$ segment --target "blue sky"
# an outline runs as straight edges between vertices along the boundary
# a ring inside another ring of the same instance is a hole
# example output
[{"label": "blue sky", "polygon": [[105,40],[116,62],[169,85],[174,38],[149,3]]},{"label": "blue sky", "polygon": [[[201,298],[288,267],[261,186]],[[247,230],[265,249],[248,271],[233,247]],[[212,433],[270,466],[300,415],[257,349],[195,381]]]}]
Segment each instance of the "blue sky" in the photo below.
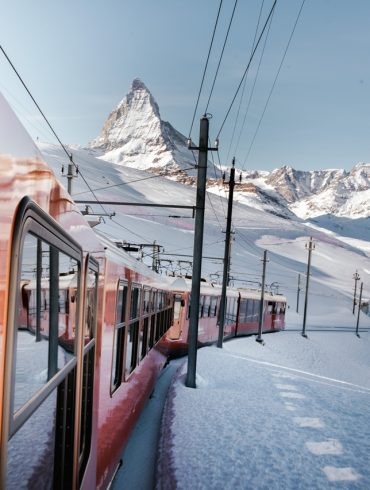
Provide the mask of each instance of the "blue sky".
[{"label": "blue sky", "polygon": [[[134,77],[140,77],[151,91],[159,105],[162,118],[169,121],[182,133],[188,134],[219,3],[219,0],[117,0],[97,1],[14,0],[3,5],[0,22],[1,44],[19,71],[63,142],[84,145],[98,135],[107,116],[128,91]],[[360,161],[370,162],[369,116],[370,112],[370,33],[368,27],[370,4],[367,0],[306,0],[303,10],[276,85],[252,147],[251,143],[301,4],[301,0],[278,0],[254,92],[239,145],[230,145],[239,98],[220,136],[220,155],[223,164],[235,154],[239,166],[254,169],[272,169],[285,164],[304,170],[323,168],[350,168]],[[208,110],[213,116],[210,123],[211,139],[217,134],[248,61],[262,0],[239,0],[234,20],[212,99]],[[5,59],[0,57],[0,89],[15,109],[33,136],[53,141],[21,85],[15,77]],[[198,120],[204,111],[211,84],[233,6],[235,0],[224,0],[212,55],[192,135],[194,142],[198,140]],[[242,121],[261,53],[260,48],[251,67],[241,108]],[[262,17],[266,18],[273,0],[265,0]]]}]

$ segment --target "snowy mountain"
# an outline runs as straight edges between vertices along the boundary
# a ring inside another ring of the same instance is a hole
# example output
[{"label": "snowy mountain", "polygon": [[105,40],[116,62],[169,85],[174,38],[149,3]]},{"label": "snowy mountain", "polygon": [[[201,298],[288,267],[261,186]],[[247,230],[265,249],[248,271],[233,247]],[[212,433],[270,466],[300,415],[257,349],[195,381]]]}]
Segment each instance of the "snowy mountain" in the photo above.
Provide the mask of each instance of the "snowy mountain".
[{"label": "snowy mountain", "polygon": [[147,170],[157,173],[164,173],[177,176],[179,180],[187,175],[184,171],[191,173],[197,158],[187,147],[187,139],[167,122],[161,120],[159,109],[158,105],[149,90],[141,80],[137,78],[132,82],[131,90],[111,113],[105,123],[99,136],[88,145],[101,158],[110,162],[143,170]]},{"label": "snowy mountain", "polygon": [[370,192],[370,164],[359,163],[349,172],[342,170],[297,171],[290,167],[285,166],[270,173],[264,183],[271,186],[286,202],[290,210],[303,219],[324,215],[332,215],[357,218],[370,216],[370,206],[369,202]]},{"label": "snowy mountain", "polygon": [[[236,187],[235,200],[286,218],[296,218],[308,219],[326,215],[353,218],[365,218],[370,216],[370,164],[359,163],[350,172],[340,169],[335,169],[312,171],[299,171],[289,166],[284,166],[270,172],[256,171],[243,172],[243,184]],[[162,121],[158,105],[150,92],[143,82],[138,78],[133,81],[130,91],[121,101],[108,117],[99,136],[89,144],[89,148],[93,155],[112,163],[164,175],[181,182],[193,185],[195,181],[194,165],[198,156],[187,148],[187,139],[168,122]],[[209,170],[208,190],[225,196],[227,188],[220,179],[220,175]]]}]

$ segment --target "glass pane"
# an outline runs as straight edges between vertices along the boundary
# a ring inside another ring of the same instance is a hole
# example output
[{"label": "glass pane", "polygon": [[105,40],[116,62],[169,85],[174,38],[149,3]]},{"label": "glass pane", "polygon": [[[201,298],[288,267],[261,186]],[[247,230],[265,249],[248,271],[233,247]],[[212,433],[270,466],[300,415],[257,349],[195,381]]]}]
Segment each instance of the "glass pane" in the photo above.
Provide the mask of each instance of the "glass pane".
[{"label": "glass pane", "polygon": [[27,421],[8,442],[7,480],[6,487],[7,490],[33,489],[53,489],[54,457],[55,435],[56,397],[58,390],[54,390],[49,396],[31,416]]},{"label": "glass pane", "polygon": [[29,233],[25,238],[20,275],[19,292],[20,293],[18,323],[16,343],[16,370],[14,400],[14,411],[16,411],[38,391],[48,380],[48,360],[49,338],[50,276],[49,257],[50,247]]},{"label": "glass pane", "polygon": [[128,330],[126,348],[126,355],[125,370],[126,376],[132,372],[135,367],[137,363],[137,355],[138,337],[138,333],[139,321],[134,321],[129,325]]},{"label": "glass pane", "polygon": [[84,338],[84,345],[88,344],[88,342],[94,338],[94,332],[96,315],[96,311],[97,305],[96,305],[98,278],[97,272],[91,269],[89,269],[87,276],[87,286],[85,310]]},{"label": "glass pane", "polygon": [[79,276],[78,264],[76,260],[59,251],[59,286],[58,309],[58,369],[64,367],[73,356],[75,348],[78,305],[78,274]]},{"label": "glass pane", "polygon": [[134,287],[131,292],[131,302],[130,315],[130,319],[135,319],[139,316],[140,298],[140,289],[136,287]]}]

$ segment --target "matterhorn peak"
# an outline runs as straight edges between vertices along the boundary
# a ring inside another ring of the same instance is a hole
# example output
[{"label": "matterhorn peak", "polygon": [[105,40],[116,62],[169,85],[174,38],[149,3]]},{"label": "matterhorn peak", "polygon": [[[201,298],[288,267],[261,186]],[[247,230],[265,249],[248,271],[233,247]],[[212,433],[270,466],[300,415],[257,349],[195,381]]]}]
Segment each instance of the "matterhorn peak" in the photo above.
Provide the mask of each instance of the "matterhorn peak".
[{"label": "matterhorn peak", "polygon": [[147,87],[140,78],[135,78],[132,83],[130,91],[120,102],[108,117],[99,136],[90,143],[90,147],[100,152],[100,158],[117,164],[134,167],[143,170],[152,170],[156,172],[166,169],[166,173],[171,170],[182,173],[182,169],[191,167],[194,162],[192,153],[187,148],[186,138],[177,131],[167,122],[161,120],[158,104]]},{"label": "matterhorn peak", "polygon": [[142,90],[146,90],[148,93],[149,91],[148,89],[142,80],[139,78],[135,78],[132,83],[131,86],[131,91]]}]

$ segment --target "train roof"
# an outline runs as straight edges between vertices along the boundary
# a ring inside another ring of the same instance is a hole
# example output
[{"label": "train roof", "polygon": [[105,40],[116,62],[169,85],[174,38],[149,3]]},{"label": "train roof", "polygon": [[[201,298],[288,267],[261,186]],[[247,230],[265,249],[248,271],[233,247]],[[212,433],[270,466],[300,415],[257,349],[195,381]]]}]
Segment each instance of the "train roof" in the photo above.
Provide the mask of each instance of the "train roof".
[{"label": "train roof", "polygon": [[150,269],[147,265],[141,262],[117,246],[116,243],[109,239],[101,232],[94,230],[95,233],[98,239],[104,247],[106,256],[114,262],[124,265],[134,272],[146,278],[150,282],[150,286],[159,289],[171,289],[171,281],[167,276],[163,276]]},{"label": "train roof", "polygon": [[[233,297],[238,297],[240,293],[242,298],[253,299],[259,300],[261,297],[261,291],[256,289],[240,288],[237,289],[233,288],[227,288],[227,295]],[[183,292],[191,292],[192,282],[191,278],[178,277],[172,282],[171,287],[174,291]],[[205,282],[201,282],[201,286],[200,290],[201,294],[206,295],[221,295],[222,287],[218,284],[209,283]],[[286,297],[282,295],[278,294],[274,294],[269,292],[265,292],[264,296],[265,300],[269,301],[286,302]]]}]

